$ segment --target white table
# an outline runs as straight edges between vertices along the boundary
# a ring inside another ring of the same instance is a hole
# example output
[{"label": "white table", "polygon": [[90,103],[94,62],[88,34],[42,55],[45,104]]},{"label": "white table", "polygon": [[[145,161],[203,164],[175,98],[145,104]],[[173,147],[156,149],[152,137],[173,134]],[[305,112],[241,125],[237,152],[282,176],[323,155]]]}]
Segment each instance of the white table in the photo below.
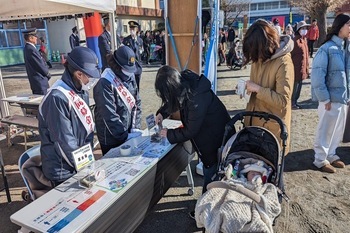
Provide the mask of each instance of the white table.
[{"label": "white table", "polygon": [[[12,215],[10,218],[12,222],[22,227],[21,232],[28,230],[36,232],[128,232],[134,231],[144,218],[147,212],[163,195],[188,164],[188,154],[181,144],[175,145],[168,144],[164,146],[158,147],[150,143],[150,136],[140,136],[124,143],[132,146],[133,150],[131,156],[121,157],[119,148],[114,148],[101,159],[94,162],[90,168],[85,168],[73,177]],[[79,187],[78,181],[92,171],[103,171],[107,174],[105,179],[98,181],[89,189]]]}]

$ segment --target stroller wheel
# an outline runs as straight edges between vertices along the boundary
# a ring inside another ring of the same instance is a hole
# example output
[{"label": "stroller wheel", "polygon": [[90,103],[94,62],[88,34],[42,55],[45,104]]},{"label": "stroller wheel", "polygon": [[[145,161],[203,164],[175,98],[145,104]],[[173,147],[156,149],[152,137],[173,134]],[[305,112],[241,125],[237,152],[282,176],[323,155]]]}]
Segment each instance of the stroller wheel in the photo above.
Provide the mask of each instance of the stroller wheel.
[{"label": "stroller wheel", "polygon": [[193,189],[191,188],[189,188],[188,191],[188,195],[192,196],[194,193]]},{"label": "stroller wheel", "polygon": [[23,190],[21,194],[22,199],[25,201],[29,202],[30,200],[30,196],[28,191],[24,190]]}]

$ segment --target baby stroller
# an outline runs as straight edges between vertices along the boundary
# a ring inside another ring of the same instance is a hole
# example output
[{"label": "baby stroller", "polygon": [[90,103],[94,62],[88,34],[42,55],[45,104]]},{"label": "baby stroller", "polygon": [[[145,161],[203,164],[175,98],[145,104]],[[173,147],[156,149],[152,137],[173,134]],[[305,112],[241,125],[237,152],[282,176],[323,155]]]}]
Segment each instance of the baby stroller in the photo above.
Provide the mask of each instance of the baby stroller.
[{"label": "baby stroller", "polygon": [[229,51],[226,57],[227,66],[230,67],[231,70],[238,70],[242,68],[243,63],[243,59],[242,57],[236,49],[234,45]]},{"label": "baby stroller", "polygon": [[[218,232],[218,229],[223,232],[251,232],[253,228],[255,232],[273,232],[272,227],[275,219],[280,213],[281,209],[280,204],[284,197],[288,202],[288,197],[284,192],[282,176],[283,176],[284,160],[286,141],[288,136],[285,125],[279,117],[265,112],[241,112],[233,117],[227,124],[225,128],[225,133],[219,153],[219,161],[218,174],[220,181],[212,182],[207,186],[209,191],[214,188],[218,188],[225,191],[206,193],[198,200],[196,207],[196,219],[198,227],[204,227],[210,232]],[[239,176],[241,171],[247,168],[248,164],[257,161],[262,161],[265,170],[269,170],[261,178],[264,186],[272,188],[273,192],[274,202],[265,201],[270,197],[265,196],[266,193],[256,193],[243,186],[236,182],[231,182],[234,178]],[[274,120],[279,124],[281,130],[282,150],[278,139],[268,130],[258,126],[244,126],[244,119],[249,120],[251,116],[267,121]],[[240,121],[244,127],[236,133],[235,124]],[[265,228],[255,228],[251,225],[262,226]],[[229,190],[233,190],[234,195],[229,195]],[[249,216],[245,216],[245,211],[249,211]],[[257,210],[253,212],[253,206]],[[252,221],[257,218],[259,221]],[[219,210],[219,214],[214,212]]]}]

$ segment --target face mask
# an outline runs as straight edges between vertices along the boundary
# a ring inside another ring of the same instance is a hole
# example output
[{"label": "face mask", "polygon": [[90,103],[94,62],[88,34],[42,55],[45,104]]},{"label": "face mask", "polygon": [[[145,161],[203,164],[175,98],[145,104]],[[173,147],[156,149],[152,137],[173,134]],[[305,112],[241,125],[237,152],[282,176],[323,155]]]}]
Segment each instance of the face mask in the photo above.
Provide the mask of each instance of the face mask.
[{"label": "face mask", "polygon": [[136,32],[133,30],[131,30],[130,33],[133,37],[134,36],[136,35]]},{"label": "face mask", "polygon": [[84,84],[81,80],[82,90],[87,91],[88,91],[93,88],[96,83],[97,83],[98,79],[96,78],[89,78],[89,82],[86,84]]},{"label": "face mask", "polygon": [[304,29],[300,30],[300,35],[302,36],[306,36],[306,35],[308,31],[307,29]]}]

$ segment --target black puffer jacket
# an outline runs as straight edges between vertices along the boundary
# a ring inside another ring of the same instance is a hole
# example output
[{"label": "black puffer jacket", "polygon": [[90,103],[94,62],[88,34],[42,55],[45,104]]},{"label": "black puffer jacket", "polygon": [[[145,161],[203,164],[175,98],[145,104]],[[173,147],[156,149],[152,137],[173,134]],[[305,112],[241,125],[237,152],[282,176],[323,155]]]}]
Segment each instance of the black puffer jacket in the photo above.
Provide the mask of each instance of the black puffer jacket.
[{"label": "black puffer jacket", "polygon": [[[167,137],[170,143],[177,143],[184,142],[191,139],[192,143],[196,144],[195,148],[198,147],[200,157],[205,167],[210,167],[217,162],[217,150],[221,145],[224,133],[226,123],[231,119],[224,105],[223,104],[211,89],[211,82],[204,76],[199,76],[188,69],[181,73],[183,85],[189,85],[192,94],[189,94],[189,98],[185,97],[180,110],[181,120],[184,127],[175,129],[168,129]],[[167,117],[169,115],[166,111],[166,105],[159,110],[163,117]]]}]

